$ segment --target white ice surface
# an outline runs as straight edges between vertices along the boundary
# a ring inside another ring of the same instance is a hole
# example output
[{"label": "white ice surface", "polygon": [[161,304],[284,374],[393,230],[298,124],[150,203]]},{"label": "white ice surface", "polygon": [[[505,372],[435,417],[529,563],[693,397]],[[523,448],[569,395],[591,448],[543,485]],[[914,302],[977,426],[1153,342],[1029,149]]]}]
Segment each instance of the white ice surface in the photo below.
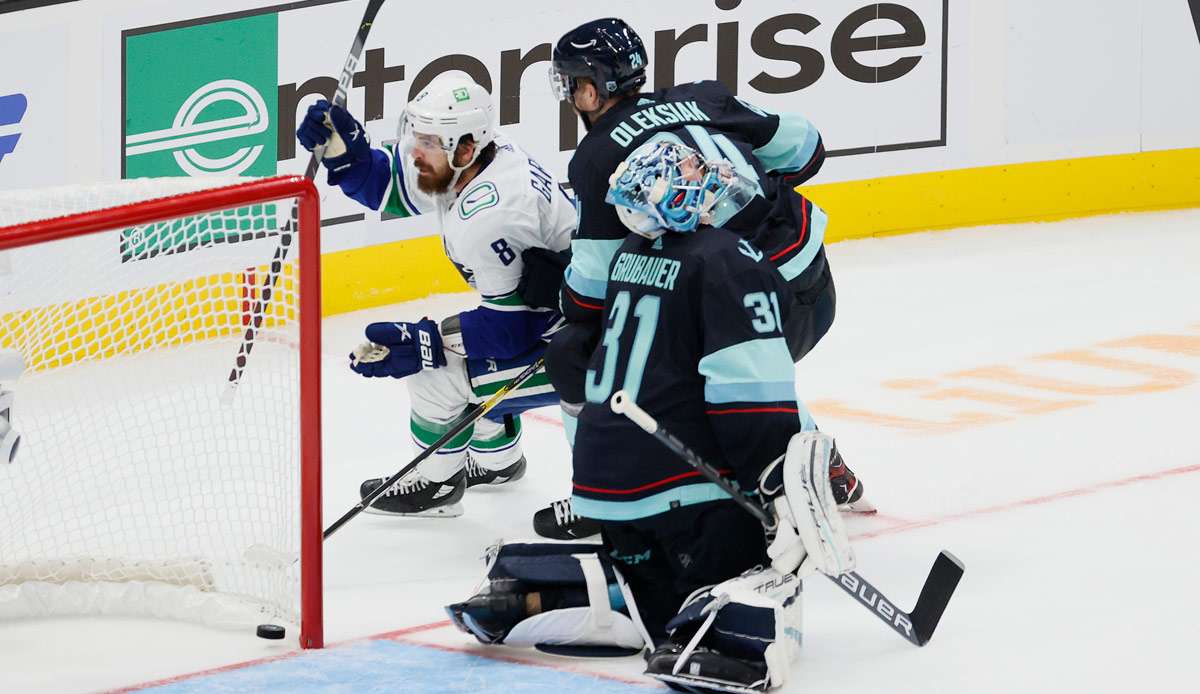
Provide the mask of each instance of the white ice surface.
[{"label": "white ice surface", "polygon": [[[903,608],[910,608],[937,550],[948,547],[964,561],[968,571],[931,644],[919,650],[897,637],[823,579],[806,583],[804,655],[788,691],[851,694],[882,692],[1074,692],[1191,691],[1199,675],[1200,609],[1189,594],[1200,581],[1200,521],[1195,510],[1199,495],[1200,343],[1171,352],[1101,343],[1153,334],[1200,336],[1200,210],[1097,218],[1051,224],[983,228],[840,243],[828,248],[840,299],[834,329],[799,367],[799,391],[863,480],[880,516],[850,519],[862,573]],[[471,490],[461,519],[401,520],[362,515],[326,544],[326,639],[330,643],[441,621],[441,605],[469,595],[480,574],[479,555],[491,540],[528,536],[530,513],[569,490],[569,457],[554,410],[541,410],[525,420],[529,475],[511,488]],[[114,688],[287,652],[295,647],[294,629],[282,643],[163,621],[80,619],[0,624],[0,692],[69,692]],[[392,472],[408,459],[406,392],[398,381],[361,379],[345,368],[345,358],[368,321],[440,315],[473,302],[464,294],[338,316],[325,321],[325,511],[327,524],[354,504],[361,479]],[[989,366],[1091,387],[1088,394],[1070,394],[955,375]],[[1053,401],[1078,400],[1075,407],[1040,413],[966,399],[920,397],[937,389],[968,388],[1022,397],[1025,410]],[[571,668],[636,678],[640,663],[631,660],[569,663]],[[412,634],[411,640],[475,650],[468,638],[444,627]],[[1107,369],[1036,357],[1061,352],[1121,361]],[[1148,382],[1160,384],[1158,391],[1102,394]],[[932,381],[922,390],[889,387],[900,379]],[[964,413],[975,419],[956,430],[936,429]],[[508,652],[515,656],[567,664],[551,657]],[[879,415],[908,418],[905,429]],[[847,409],[876,413],[847,419]]]}]

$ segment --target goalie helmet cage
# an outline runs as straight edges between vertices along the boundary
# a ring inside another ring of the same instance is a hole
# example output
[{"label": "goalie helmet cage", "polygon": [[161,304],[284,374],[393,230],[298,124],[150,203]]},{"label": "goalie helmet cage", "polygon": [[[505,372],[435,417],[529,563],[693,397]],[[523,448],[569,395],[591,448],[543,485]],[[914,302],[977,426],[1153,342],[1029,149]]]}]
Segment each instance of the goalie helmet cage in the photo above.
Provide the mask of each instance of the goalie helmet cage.
[{"label": "goalie helmet cage", "polygon": [[[311,181],[299,176],[264,179],[150,179],[0,194],[0,361],[10,365],[0,376],[0,439],[9,427],[22,438],[11,459],[0,463],[0,619],[91,614],[154,616],[239,628],[266,622],[298,623],[302,648],[323,646],[320,389],[320,201]],[[235,384],[230,371],[248,344],[252,348]],[[282,243],[293,250],[286,263],[271,264]]]}]

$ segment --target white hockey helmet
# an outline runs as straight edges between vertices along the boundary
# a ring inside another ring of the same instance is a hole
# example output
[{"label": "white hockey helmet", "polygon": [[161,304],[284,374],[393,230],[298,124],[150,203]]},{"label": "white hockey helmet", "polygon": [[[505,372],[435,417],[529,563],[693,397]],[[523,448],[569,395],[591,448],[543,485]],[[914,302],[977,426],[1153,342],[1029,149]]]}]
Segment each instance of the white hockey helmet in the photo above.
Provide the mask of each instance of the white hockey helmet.
[{"label": "white hockey helmet", "polygon": [[[438,76],[407,104],[399,129],[399,136],[406,147],[434,144],[446,152],[451,168],[455,170],[455,181],[463,169],[471,165],[481,152],[495,137],[495,113],[490,94],[482,87],[469,78],[458,74],[445,73]],[[461,167],[454,166],[454,152],[464,135],[470,135],[476,146],[471,160]]]}]

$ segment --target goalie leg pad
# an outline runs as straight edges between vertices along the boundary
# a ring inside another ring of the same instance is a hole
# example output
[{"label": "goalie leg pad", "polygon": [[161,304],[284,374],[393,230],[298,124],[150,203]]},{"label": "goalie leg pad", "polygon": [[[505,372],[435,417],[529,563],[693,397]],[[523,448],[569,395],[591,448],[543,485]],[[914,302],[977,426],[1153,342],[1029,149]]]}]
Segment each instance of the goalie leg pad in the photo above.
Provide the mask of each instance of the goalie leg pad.
[{"label": "goalie leg pad", "polygon": [[802,635],[802,581],[796,576],[769,568],[754,570],[692,595],[669,625],[671,641],[656,649],[649,660],[646,674],[672,685],[681,685],[701,690],[725,692],[757,692],[784,686],[793,662],[798,658]]},{"label": "goalie leg pad", "polygon": [[760,490],[771,502],[778,524],[776,535],[768,551],[777,570],[786,574],[800,569],[801,576],[817,571],[834,576],[854,570],[855,556],[838,509],[829,480],[829,468],[834,449],[832,437],[817,431],[802,431],[791,438],[785,457],[769,465],[760,478]]},{"label": "goalie leg pad", "polygon": [[456,626],[486,644],[533,647],[563,655],[590,656],[635,654],[648,642],[640,623],[635,604],[619,573],[603,555],[602,545],[583,543],[560,544],[540,543],[497,544],[490,552],[487,573],[477,593],[466,601],[448,606],[447,610]]}]

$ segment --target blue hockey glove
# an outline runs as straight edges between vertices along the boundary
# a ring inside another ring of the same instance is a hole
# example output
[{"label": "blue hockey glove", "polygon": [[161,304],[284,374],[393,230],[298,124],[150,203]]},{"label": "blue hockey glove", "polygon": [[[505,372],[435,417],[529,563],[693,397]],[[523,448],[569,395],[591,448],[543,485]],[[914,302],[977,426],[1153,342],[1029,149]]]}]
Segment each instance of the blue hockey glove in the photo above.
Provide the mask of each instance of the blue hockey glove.
[{"label": "blue hockey glove", "polygon": [[356,164],[369,162],[371,158],[370,144],[363,126],[345,109],[322,99],[310,106],[297,131],[297,139],[310,152],[320,145],[325,147],[322,163],[330,171],[330,184],[334,185]]},{"label": "blue hockey glove", "polygon": [[414,322],[379,322],[368,325],[364,333],[369,341],[360,345],[350,354],[350,367],[355,372],[368,377],[384,377],[403,378],[425,369],[439,368],[447,364],[437,323],[427,318]]}]

